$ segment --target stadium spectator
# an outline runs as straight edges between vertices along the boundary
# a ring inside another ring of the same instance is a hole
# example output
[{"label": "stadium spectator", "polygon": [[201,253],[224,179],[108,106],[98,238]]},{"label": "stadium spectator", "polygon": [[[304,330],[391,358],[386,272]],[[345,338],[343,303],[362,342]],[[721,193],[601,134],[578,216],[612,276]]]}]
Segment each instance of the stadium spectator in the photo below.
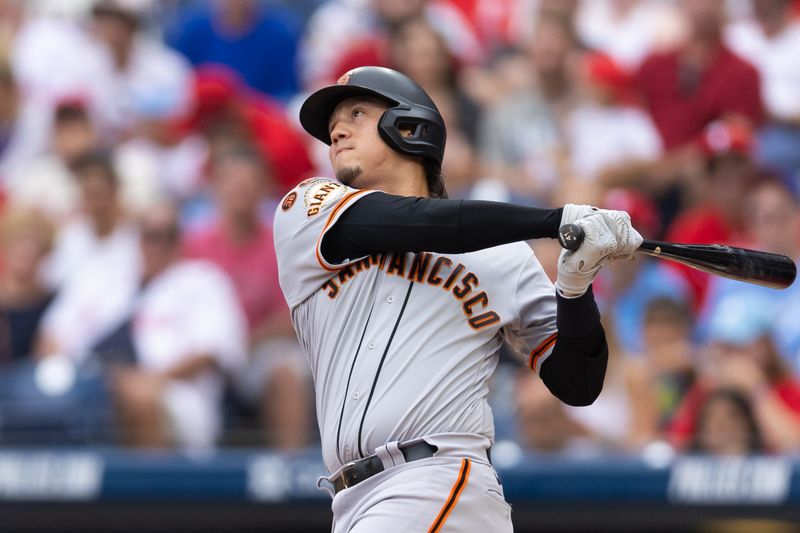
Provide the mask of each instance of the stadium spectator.
[{"label": "stadium spectator", "polygon": [[[25,88],[20,93],[21,116],[20,127],[24,134],[27,157],[34,156],[47,149],[51,136],[52,119],[56,107],[65,100],[81,100],[86,106],[92,120],[103,137],[113,135],[118,128],[118,110],[120,96],[111,80],[112,70],[103,49],[81,22],[75,17],[47,15],[51,11],[58,11],[61,6],[66,11],[75,11],[75,4],[67,2],[51,3],[51,9],[45,9],[41,3],[19,2],[25,6],[18,30],[14,36],[10,59],[14,75],[20,87]],[[79,10],[82,18],[86,13],[87,3],[82,3]]]},{"label": "stadium spectator", "polygon": [[700,408],[697,423],[689,450],[694,453],[708,454],[720,456],[742,456],[756,454],[765,452],[760,429],[749,398],[736,389],[723,389],[716,390],[707,397]]},{"label": "stadium spectator", "polygon": [[94,83],[105,82],[108,100],[113,102],[113,107],[110,111],[117,140],[123,138],[133,130],[139,118],[146,118],[151,116],[180,115],[187,112],[191,104],[192,78],[191,67],[183,57],[143,31],[142,26],[144,19],[153,6],[149,0],[98,0],[91,9],[94,35],[99,45],[104,67],[108,73],[108,78]]},{"label": "stadium spectator", "polygon": [[719,310],[709,321],[707,345],[698,362],[699,378],[687,393],[669,427],[670,439],[681,449],[687,447],[696,431],[700,409],[711,392],[719,388],[735,388],[752,404],[756,419],[763,433],[765,445],[771,452],[786,453],[796,451],[800,445],[800,385],[778,353],[770,335],[775,310],[768,299],[744,301],[733,296],[720,302]]},{"label": "stadium spectator", "polygon": [[255,0],[212,0],[208,6],[188,8],[172,31],[171,44],[187,58],[196,67],[210,64],[227,66],[237,72],[248,86],[281,102],[285,102],[298,91],[297,50],[300,33],[299,25],[290,12],[274,6],[267,7]]},{"label": "stadium spectator", "polygon": [[110,270],[125,269],[127,265],[136,261],[137,240],[135,227],[130,221],[121,201],[120,181],[107,152],[93,151],[81,155],[73,161],[72,166],[79,191],[81,211],[61,228],[57,235],[55,247],[46,267],[47,280],[54,287],[60,287],[72,276],[81,271],[88,262]]},{"label": "stadium spectator", "polygon": [[763,116],[758,73],[751,65],[732,53],[722,41],[724,14],[724,3],[719,0],[681,0],[679,5],[686,18],[688,33],[683,43],[676,49],[664,52],[653,52],[643,60],[636,77],[637,85],[667,150],[675,150],[695,141],[705,126],[714,120],[736,116],[750,121],[752,125],[760,124]]},{"label": "stadium spectator", "polygon": [[[746,230],[743,240],[735,243],[750,248],[783,254],[796,259],[800,258],[800,208],[796,199],[781,181],[774,178],[761,178],[746,191],[747,199],[740,207]],[[742,283],[714,276],[711,280],[705,305],[700,316],[698,331],[701,338],[707,334],[709,322],[717,315],[724,312],[722,308],[726,301],[734,300],[758,306],[767,301],[773,310],[771,335],[783,359],[796,375],[800,375],[800,326],[797,320],[800,303],[800,287],[797,283],[785,290],[779,291],[756,285]]]},{"label": "stadium spectator", "polygon": [[624,370],[631,416],[628,443],[632,448],[639,448],[664,436],[664,431],[696,378],[695,359],[696,347],[692,339],[693,315],[690,307],[669,297],[658,297],[649,302],[645,311],[642,325],[643,351],[636,357],[627,358]]},{"label": "stadium spectator", "polygon": [[179,116],[169,97],[161,98],[161,91],[154,90],[146,105],[139,109],[128,138],[116,146],[114,160],[124,182],[142,184],[141,189],[149,188],[148,198],[143,198],[138,205],[130,206],[138,212],[155,198],[166,197],[182,201],[190,198],[203,189],[204,167],[207,161],[207,143],[202,136],[183,131],[182,124],[186,116]]},{"label": "stadium spectator", "polygon": [[577,101],[577,96],[572,61],[578,50],[569,20],[562,17],[543,15],[538,18],[538,26],[527,46],[530,66],[533,70],[531,85],[525,90],[513,94],[493,107],[487,109],[480,127],[480,152],[489,175],[499,177],[518,196],[537,203],[547,203],[558,180],[565,170],[566,150],[561,133],[564,120]]},{"label": "stadium spectator", "polygon": [[301,61],[304,85],[311,89],[334,82],[343,72],[359,66],[368,65],[389,66],[388,34],[395,28],[409,21],[423,19],[433,26],[445,41],[451,54],[463,64],[478,63],[485,55],[475,32],[463,9],[458,8],[459,0],[408,0],[401,2],[393,0],[335,0],[321,5],[309,18],[301,48]]},{"label": "stadium spectator", "polygon": [[452,140],[453,134],[466,135],[471,142],[475,142],[479,110],[476,103],[469,98],[460,88],[458,81],[458,67],[455,57],[451,54],[443,37],[432,25],[423,18],[416,18],[397,25],[389,34],[389,66],[404,73],[419,84],[432,98],[445,119],[448,132],[448,143]]},{"label": "stadium spectator", "polygon": [[0,363],[6,363],[26,359],[34,353],[34,343],[40,320],[53,299],[53,292],[45,286],[40,276],[40,268],[44,259],[52,245],[54,229],[50,221],[39,212],[15,208],[5,213],[0,220],[0,252],[2,256],[2,268],[0,268]]},{"label": "stadium spectator", "polygon": [[680,16],[672,2],[655,2],[648,0],[592,0],[581,2],[576,18],[576,27],[581,40],[586,46],[609,55],[617,63],[626,70],[636,69],[647,54],[671,46],[678,37],[681,24]]},{"label": "stadium spectator", "polygon": [[591,52],[581,58],[578,78],[582,92],[582,101],[568,114],[565,133],[570,153],[571,173],[577,180],[576,187],[586,186],[588,181],[596,181],[605,168],[612,166],[635,165],[654,160],[660,157],[662,149],[660,137],[649,116],[637,107],[632,82],[628,74],[607,55]]},{"label": "stadium spectator", "polygon": [[211,263],[180,259],[181,237],[176,210],[170,204],[153,205],[142,217],[139,225],[141,259],[123,267],[111,270],[100,264],[86,265],[61,292],[44,318],[39,354],[65,354],[79,364],[91,356],[107,364],[112,372],[112,390],[117,400],[125,441],[135,446],[153,448],[178,445],[188,450],[207,450],[214,445],[222,429],[221,405],[225,374],[235,373],[243,361],[246,341],[245,321],[230,280]]},{"label": "stadium spectator", "polygon": [[79,189],[71,165],[85,154],[98,146],[99,139],[85,103],[78,99],[67,99],[57,105],[54,112],[51,140],[48,150],[38,156],[17,165],[11,171],[6,182],[6,193],[11,204],[18,206],[29,206],[42,210],[57,221],[64,221],[79,209],[80,199]]},{"label": "stadium spectator", "polygon": [[277,186],[273,193],[280,196],[292,188],[300,181],[313,173],[313,165],[304,139],[292,125],[279,105],[265,96],[244,86],[236,73],[223,66],[206,66],[196,70],[195,107],[186,127],[202,135],[208,144],[209,157],[212,161],[219,151],[225,151],[232,144],[254,144],[261,153],[264,159],[272,163]]},{"label": "stadium spectator", "polygon": [[189,257],[211,260],[228,274],[234,285],[248,322],[250,360],[236,380],[235,385],[246,403],[255,406],[260,413],[268,444],[284,449],[298,448],[308,444],[312,412],[308,365],[296,340],[288,309],[280,291],[272,231],[263,220],[262,209],[266,191],[272,183],[271,171],[255,151],[241,147],[221,154],[213,161],[211,174],[217,213],[217,220],[207,228],[187,238],[186,252]]},{"label": "stadium spectator", "polygon": [[759,71],[761,78],[761,92],[768,121],[759,132],[756,155],[761,163],[780,172],[792,187],[795,194],[800,194],[800,156],[796,147],[800,144],[800,100],[797,96],[800,92],[800,63],[797,59],[800,55],[800,21],[792,15],[792,0],[761,0],[752,3],[754,18],[742,20],[728,27],[726,33],[726,43],[732,50],[752,63]]}]

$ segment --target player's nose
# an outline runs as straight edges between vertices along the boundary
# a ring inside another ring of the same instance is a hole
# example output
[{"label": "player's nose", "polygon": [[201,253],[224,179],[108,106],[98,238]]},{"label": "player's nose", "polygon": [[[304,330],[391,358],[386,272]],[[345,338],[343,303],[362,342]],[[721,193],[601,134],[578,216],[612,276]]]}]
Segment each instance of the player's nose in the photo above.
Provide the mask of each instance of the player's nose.
[{"label": "player's nose", "polygon": [[341,121],[337,121],[332,127],[330,135],[333,146],[339,141],[349,136],[349,130],[345,127]]}]

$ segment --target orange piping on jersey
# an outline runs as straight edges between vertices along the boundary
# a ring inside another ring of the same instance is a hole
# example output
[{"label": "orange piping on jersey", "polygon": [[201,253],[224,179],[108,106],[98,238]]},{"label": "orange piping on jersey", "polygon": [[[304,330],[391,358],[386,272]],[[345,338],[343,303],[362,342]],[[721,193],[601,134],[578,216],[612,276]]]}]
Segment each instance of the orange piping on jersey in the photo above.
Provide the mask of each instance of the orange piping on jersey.
[{"label": "orange piping on jersey", "polygon": [[554,333],[543,341],[540,345],[531,352],[530,361],[530,369],[535,372],[537,362],[541,355],[547,351],[555,342],[557,338],[557,333]]},{"label": "orange piping on jersey", "polygon": [[455,506],[463,490],[467,484],[472,461],[468,459],[462,459],[461,468],[456,482],[452,488],[449,496],[433,523],[429,528],[428,533],[436,533],[440,531],[452,510]]},{"label": "orange piping on jersey", "polygon": [[321,233],[316,245],[315,250],[316,257],[320,266],[327,271],[332,272],[337,272],[339,268],[331,268],[326,265],[320,254],[321,240],[332,223],[340,209],[346,205],[349,200],[358,195],[368,192],[367,190],[357,190],[343,197],[331,212]]}]

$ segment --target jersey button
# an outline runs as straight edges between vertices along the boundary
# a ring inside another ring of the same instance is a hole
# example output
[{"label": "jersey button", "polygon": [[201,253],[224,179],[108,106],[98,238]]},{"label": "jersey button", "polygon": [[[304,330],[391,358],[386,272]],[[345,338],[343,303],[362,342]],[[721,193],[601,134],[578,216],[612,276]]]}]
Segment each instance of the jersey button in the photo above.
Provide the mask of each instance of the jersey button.
[{"label": "jersey button", "polygon": [[360,395],[359,391],[354,391],[352,395],[353,400],[358,400],[360,396]]},{"label": "jersey button", "polygon": [[376,344],[374,341],[370,341],[368,344],[368,348],[371,350],[373,350],[375,348]]},{"label": "jersey button", "polygon": [[389,295],[387,298],[387,302],[391,304],[395,300],[394,295]]}]

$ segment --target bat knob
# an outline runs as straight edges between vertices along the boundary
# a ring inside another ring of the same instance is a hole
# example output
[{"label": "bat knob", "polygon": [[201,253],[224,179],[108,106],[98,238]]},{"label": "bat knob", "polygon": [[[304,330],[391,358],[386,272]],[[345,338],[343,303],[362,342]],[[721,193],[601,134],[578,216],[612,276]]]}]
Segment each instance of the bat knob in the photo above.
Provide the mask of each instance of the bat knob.
[{"label": "bat knob", "polygon": [[563,248],[570,251],[575,251],[579,249],[584,239],[585,235],[583,230],[580,226],[573,224],[565,224],[559,228],[559,232],[558,239],[561,246]]}]

